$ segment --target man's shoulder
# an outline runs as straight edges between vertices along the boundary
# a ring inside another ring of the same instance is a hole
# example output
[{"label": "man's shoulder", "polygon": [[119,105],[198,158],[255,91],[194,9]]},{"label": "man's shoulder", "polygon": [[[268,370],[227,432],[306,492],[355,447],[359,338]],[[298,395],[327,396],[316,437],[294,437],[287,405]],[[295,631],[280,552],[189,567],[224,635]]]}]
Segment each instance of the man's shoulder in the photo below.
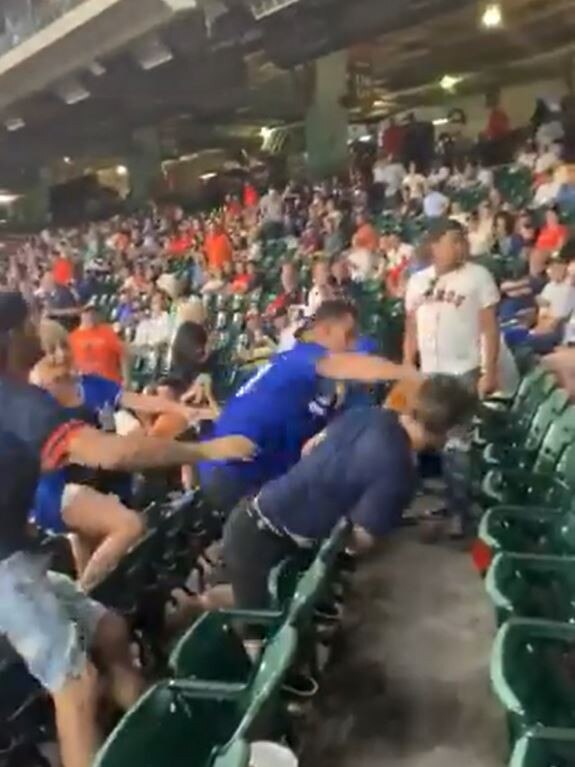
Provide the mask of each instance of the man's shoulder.
[{"label": "man's shoulder", "polygon": [[419,286],[424,285],[434,278],[435,274],[435,270],[433,266],[428,266],[413,273],[410,277],[408,281],[408,288],[414,289]]}]

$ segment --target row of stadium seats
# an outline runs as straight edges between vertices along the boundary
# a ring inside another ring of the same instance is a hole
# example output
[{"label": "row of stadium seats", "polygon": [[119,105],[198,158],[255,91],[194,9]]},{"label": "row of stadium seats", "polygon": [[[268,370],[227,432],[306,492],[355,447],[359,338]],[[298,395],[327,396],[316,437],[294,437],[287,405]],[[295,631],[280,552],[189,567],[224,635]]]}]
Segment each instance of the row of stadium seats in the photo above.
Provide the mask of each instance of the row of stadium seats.
[{"label": "row of stadium seats", "polygon": [[557,767],[575,764],[575,542],[575,507],[573,503],[575,468],[575,407],[550,373],[536,366],[524,377],[512,403],[496,403],[485,411],[476,431],[475,448],[481,459],[481,493],[486,509],[481,521],[479,536],[482,545],[490,550],[492,558],[486,577],[486,589],[494,607],[498,628],[492,651],[491,674],[493,688],[506,713],[512,750],[511,767]]},{"label": "row of stadium seats", "polygon": [[[162,504],[154,504],[145,510],[147,533],[93,592],[91,596],[124,616],[140,652],[140,661],[147,674],[163,680],[154,685],[114,729],[94,762],[101,767],[138,763],[152,767],[166,764],[229,767],[249,764],[249,742],[263,739],[298,743],[293,723],[301,718],[301,706],[295,718],[290,707],[317,690],[317,681],[325,664],[325,652],[340,616],[343,591],[339,563],[347,537],[347,525],[339,525],[317,554],[304,560],[286,560],[270,577],[271,610],[262,612],[220,611],[204,613],[179,641],[169,657],[165,650],[165,614],[175,589],[185,589],[191,573],[197,573],[196,583],[202,588],[202,555],[222,531],[219,514],[207,508],[198,494],[190,494]],[[0,666],[0,765],[7,766],[47,764],[39,748],[54,737],[54,724],[50,701],[17,658],[7,655]],[[241,631],[244,625],[257,625],[265,643],[259,657],[253,661],[244,648]],[[289,693],[283,686],[290,677]]]},{"label": "row of stadium seats", "polygon": [[[314,689],[319,674],[318,649],[326,643],[327,630],[331,633],[340,612],[335,605],[337,561],[347,538],[347,527],[340,525],[313,559],[307,562],[287,560],[272,575],[270,582],[272,609],[255,613],[234,610],[207,612],[188,630],[175,647],[168,662],[167,677],[153,686],[116,727],[102,748],[95,763],[99,767],[111,767],[139,763],[153,767],[168,764],[190,767],[214,765],[218,767],[249,764],[249,742],[262,739],[295,744],[294,718],[290,713],[293,683],[287,687],[286,682],[295,672],[300,685],[304,668]],[[254,661],[246,650],[242,638],[242,626],[258,625],[264,639],[262,649]],[[332,613],[327,618],[326,599]]]}]

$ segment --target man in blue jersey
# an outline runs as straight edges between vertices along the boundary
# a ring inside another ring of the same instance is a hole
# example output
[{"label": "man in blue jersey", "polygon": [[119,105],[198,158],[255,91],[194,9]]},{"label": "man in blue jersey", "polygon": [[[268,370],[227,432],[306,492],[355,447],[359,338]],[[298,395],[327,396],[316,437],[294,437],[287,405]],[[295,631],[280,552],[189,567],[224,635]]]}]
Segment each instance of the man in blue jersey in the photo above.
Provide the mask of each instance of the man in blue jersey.
[{"label": "man in blue jersey", "polygon": [[413,369],[401,366],[379,357],[347,351],[354,348],[357,334],[357,312],[352,304],[340,299],[323,302],[310,322],[299,334],[299,340],[291,350],[278,354],[255,374],[229,401],[215,425],[212,437],[220,437],[231,434],[244,435],[252,444],[256,456],[249,463],[236,461],[203,462],[199,466],[201,488],[210,501],[223,512],[229,511],[242,498],[258,490],[265,482],[283,474],[298,461],[303,445],[312,437],[323,429],[335,412],[336,395],[333,381],[351,381],[371,383],[414,376]]},{"label": "man in blue jersey", "polygon": [[267,585],[270,571],[285,558],[303,551],[316,549],[343,517],[353,525],[352,546],[359,551],[367,549],[386,536],[399,524],[403,512],[411,501],[416,484],[415,452],[442,445],[450,429],[470,416],[477,398],[455,377],[435,374],[420,384],[410,413],[401,414],[373,407],[347,412],[328,426],[322,438],[316,438],[314,447],[285,475],[265,484],[255,499],[241,503],[234,509],[225,526],[223,552],[226,572],[231,581],[236,607],[249,610],[266,609],[269,601]]}]

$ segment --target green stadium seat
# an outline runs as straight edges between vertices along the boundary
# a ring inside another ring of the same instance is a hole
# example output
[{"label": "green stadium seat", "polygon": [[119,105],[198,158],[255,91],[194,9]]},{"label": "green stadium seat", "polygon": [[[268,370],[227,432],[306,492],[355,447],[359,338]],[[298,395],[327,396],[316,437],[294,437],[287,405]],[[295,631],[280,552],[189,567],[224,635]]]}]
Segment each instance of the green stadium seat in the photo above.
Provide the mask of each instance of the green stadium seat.
[{"label": "green stadium seat", "polygon": [[575,730],[569,729],[549,728],[537,727],[523,735],[516,743],[510,760],[509,767],[570,767],[575,764]]},{"label": "green stadium seat", "polygon": [[286,624],[266,646],[249,685],[188,680],[173,680],[159,683],[150,689],[116,727],[96,757],[95,767],[113,767],[130,764],[137,764],[143,767],[207,767],[238,740],[262,732],[273,736],[280,735],[285,725],[280,695],[282,682],[293,661],[297,639],[296,631]]},{"label": "green stadium seat", "polygon": [[531,619],[511,618],[499,629],[493,646],[491,658],[491,678],[494,689],[507,714],[512,743],[531,727],[539,725],[550,727],[570,728],[575,726],[575,627],[565,623]]},{"label": "green stadium seat", "polygon": [[492,552],[507,551],[518,553],[575,555],[575,512],[572,508],[572,489],[556,479],[553,485],[556,495],[550,493],[547,499],[548,505],[540,507],[534,506],[508,505],[496,506],[487,511],[481,519],[479,527],[479,538]]},{"label": "green stadium seat", "polygon": [[553,377],[540,365],[529,372],[523,379],[514,397],[510,402],[499,399],[488,399],[481,411],[476,432],[476,438],[479,443],[494,442],[504,435],[506,431],[515,431],[522,428],[527,429],[538,407],[551,392],[556,385]]},{"label": "green stadium seat", "polygon": [[[490,453],[487,447],[483,454],[486,464],[498,462],[498,467],[488,471],[482,483],[482,492],[485,498],[500,504],[515,504],[528,503],[535,493],[536,487],[541,493],[541,484],[545,485],[545,477],[550,482],[563,454],[575,440],[575,408],[568,405],[568,394],[563,390],[556,390],[538,411],[527,434],[525,446],[508,449],[495,445]],[[565,408],[562,412],[558,412],[561,407]]]},{"label": "green stadium seat", "polygon": [[[556,388],[551,393],[539,406],[521,443],[505,441],[504,443],[494,442],[487,445],[483,454],[483,461],[488,466],[496,466],[503,470],[507,467],[526,470],[534,463],[540,448],[547,434],[551,427],[568,407],[569,403],[569,396],[565,390]],[[569,431],[571,422],[573,427],[573,435],[575,435],[575,409],[568,420],[565,428]]]},{"label": "green stadium seat", "polygon": [[496,612],[497,621],[499,625],[511,617],[536,618],[573,623],[575,619],[575,557],[547,556],[528,555],[506,552],[497,554],[492,562],[485,580],[486,588]]},{"label": "green stadium seat", "polygon": [[213,762],[213,767],[250,767],[250,746],[242,739],[238,738],[233,740],[231,744],[226,748],[218,752]]}]

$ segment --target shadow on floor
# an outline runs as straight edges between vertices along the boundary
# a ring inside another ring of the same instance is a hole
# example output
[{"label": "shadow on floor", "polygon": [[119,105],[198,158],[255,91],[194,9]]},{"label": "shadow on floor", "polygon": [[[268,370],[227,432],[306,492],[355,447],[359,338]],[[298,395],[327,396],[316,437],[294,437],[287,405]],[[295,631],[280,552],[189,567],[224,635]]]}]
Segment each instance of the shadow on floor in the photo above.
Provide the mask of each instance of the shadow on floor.
[{"label": "shadow on floor", "polygon": [[382,555],[362,567],[355,577],[344,626],[305,744],[301,767],[376,767],[387,761],[395,767],[503,767],[506,758],[504,721],[489,688],[489,654],[494,631],[492,611],[468,555],[443,545],[427,545],[419,542],[415,528],[401,532]]}]

